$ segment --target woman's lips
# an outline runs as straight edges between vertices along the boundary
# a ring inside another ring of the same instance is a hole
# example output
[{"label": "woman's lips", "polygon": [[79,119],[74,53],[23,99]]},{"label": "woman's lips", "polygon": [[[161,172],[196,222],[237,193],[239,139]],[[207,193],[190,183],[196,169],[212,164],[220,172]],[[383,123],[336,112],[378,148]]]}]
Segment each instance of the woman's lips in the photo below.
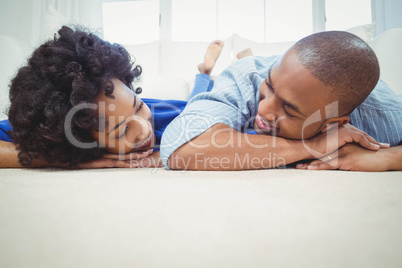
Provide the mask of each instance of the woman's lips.
[{"label": "woman's lips", "polygon": [[136,150],[140,150],[148,148],[151,145],[152,141],[152,136],[153,138],[152,132],[146,139],[142,141],[137,145],[135,146]]},{"label": "woman's lips", "polygon": [[280,129],[274,127],[263,119],[260,115],[257,114],[255,118],[256,123],[259,128],[265,132],[276,132]]}]

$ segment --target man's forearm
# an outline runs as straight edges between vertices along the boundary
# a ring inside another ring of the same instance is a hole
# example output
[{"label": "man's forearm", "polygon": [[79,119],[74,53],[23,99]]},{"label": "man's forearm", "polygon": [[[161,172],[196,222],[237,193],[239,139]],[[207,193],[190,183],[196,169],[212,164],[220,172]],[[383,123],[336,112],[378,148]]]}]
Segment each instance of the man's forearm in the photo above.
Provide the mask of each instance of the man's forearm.
[{"label": "man's forearm", "polygon": [[388,170],[395,170],[402,171],[402,145],[400,145],[398,146],[383,150],[381,152],[386,154],[387,156],[384,161],[388,161]]},{"label": "man's forearm", "polygon": [[169,158],[168,162],[170,169],[207,170],[238,170],[255,169],[272,168],[295,162],[301,160],[311,158],[310,153],[305,149],[302,141],[298,140],[290,140],[277,137],[262,135],[254,135],[241,133],[223,124],[217,124],[202,134],[178,148]]}]

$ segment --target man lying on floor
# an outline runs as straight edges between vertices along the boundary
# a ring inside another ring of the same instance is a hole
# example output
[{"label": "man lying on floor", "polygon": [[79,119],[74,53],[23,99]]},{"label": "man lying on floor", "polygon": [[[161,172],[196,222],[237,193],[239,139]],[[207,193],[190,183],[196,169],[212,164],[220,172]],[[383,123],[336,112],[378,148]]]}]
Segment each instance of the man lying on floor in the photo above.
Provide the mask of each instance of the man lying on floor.
[{"label": "man lying on floor", "polygon": [[[281,57],[248,57],[238,61],[225,70],[217,79],[211,92],[198,95],[191,99],[182,113],[172,121],[166,129],[161,141],[161,156],[164,167],[172,169],[208,170],[231,170],[273,168],[302,160],[319,159],[309,163],[299,164],[296,168],[307,169],[337,169],[371,171],[402,170],[402,107],[400,98],[383,82],[379,81],[379,68],[377,59],[370,47],[359,38],[346,32],[323,32],[301,39]],[[345,137],[344,132],[365,131],[377,141],[389,144],[391,148],[376,149],[358,146],[350,137]],[[254,129],[257,133],[267,135],[252,135],[245,133],[249,128]]]}]

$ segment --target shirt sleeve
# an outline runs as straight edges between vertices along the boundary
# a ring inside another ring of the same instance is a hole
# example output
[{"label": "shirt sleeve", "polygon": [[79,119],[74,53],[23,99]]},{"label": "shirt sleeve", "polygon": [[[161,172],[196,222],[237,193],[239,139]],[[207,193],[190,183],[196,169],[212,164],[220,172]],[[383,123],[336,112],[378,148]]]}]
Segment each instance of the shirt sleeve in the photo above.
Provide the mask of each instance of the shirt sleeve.
[{"label": "shirt sleeve", "polygon": [[384,81],[380,80],[375,88],[362,104],[357,107],[350,115],[350,123],[356,127],[364,131],[376,140],[380,142],[388,143],[392,146],[394,146],[402,144],[402,105],[401,98],[394,92],[390,88]]},{"label": "shirt sleeve", "polygon": [[10,131],[12,130],[12,127],[8,120],[2,120],[4,121],[0,121],[0,139],[1,141],[5,141],[12,142],[9,132]]},{"label": "shirt sleeve", "polygon": [[[161,144],[161,157],[164,167],[168,168],[167,161],[171,154],[178,148],[187,142],[203,133],[216,124],[223,123],[239,131],[252,124],[258,108],[259,87],[267,75],[268,71],[267,64],[262,64],[263,59],[258,59],[254,57],[248,57],[234,63],[217,77],[214,87],[211,92],[203,93],[196,96],[191,99],[181,115],[175,118],[168,126],[163,134]],[[266,62],[271,62],[271,59]]]}]

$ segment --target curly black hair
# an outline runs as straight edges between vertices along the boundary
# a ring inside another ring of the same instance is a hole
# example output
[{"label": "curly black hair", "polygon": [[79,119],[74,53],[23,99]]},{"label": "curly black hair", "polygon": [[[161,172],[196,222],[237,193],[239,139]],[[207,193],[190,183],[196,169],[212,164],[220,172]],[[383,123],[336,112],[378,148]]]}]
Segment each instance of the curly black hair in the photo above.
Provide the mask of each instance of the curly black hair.
[{"label": "curly black hair", "polygon": [[[105,152],[104,148],[97,146],[90,148],[81,148],[73,145],[67,138],[64,125],[67,114],[76,105],[84,103],[94,103],[96,97],[101,93],[113,98],[112,94],[114,89],[110,79],[117,78],[132,90],[132,82],[139,79],[142,72],[141,66],[136,65],[125,48],[118,44],[112,44],[102,39],[95,34],[80,26],[69,27],[63,26],[52,40],[46,42],[36,49],[28,60],[26,65],[20,68],[15,77],[11,80],[9,97],[11,102],[8,115],[13,129],[11,136],[19,151],[18,157],[20,162],[23,166],[30,166],[35,158],[42,158],[50,163],[55,162],[68,163],[72,166],[85,162],[101,158]],[[90,132],[98,129],[99,119],[94,109],[80,109],[73,117],[70,124],[71,132],[76,140],[83,143],[95,142]]]}]

